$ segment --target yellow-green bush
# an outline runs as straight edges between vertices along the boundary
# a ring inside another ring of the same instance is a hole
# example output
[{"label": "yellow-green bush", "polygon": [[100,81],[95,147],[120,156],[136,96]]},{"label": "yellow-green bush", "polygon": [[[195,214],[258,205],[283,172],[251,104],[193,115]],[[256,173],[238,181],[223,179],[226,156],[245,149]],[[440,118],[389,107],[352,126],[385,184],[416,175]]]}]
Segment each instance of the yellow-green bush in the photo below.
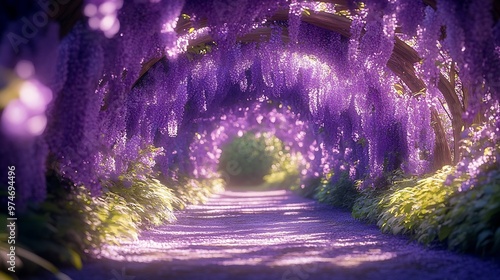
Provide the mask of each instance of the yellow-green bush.
[{"label": "yellow-green bush", "polygon": [[457,189],[456,185],[452,185],[448,186],[444,184],[445,179],[455,170],[449,166],[447,166],[430,176],[420,179],[414,178],[398,181],[393,184],[387,193],[387,197],[380,202],[381,212],[377,224],[383,231],[395,234],[408,234],[423,243],[429,243],[437,238],[439,227],[449,203],[449,198]]},{"label": "yellow-green bush", "polygon": [[449,248],[456,250],[467,252],[474,252],[484,255],[493,255],[500,256],[500,169],[496,168],[492,168],[483,176],[482,184],[471,189],[469,191],[458,193],[451,197],[449,210],[444,216],[442,225],[439,232],[439,239],[448,243]]},{"label": "yellow-green bush", "polygon": [[110,193],[115,195],[122,199],[134,214],[134,222],[141,228],[146,228],[159,225],[165,222],[170,222],[176,219],[173,212],[174,210],[174,206],[180,203],[178,198],[174,194],[172,190],[161,183],[157,179],[151,178],[144,179],[137,179],[132,182],[132,186],[128,187],[124,187],[119,185],[110,189]]},{"label": "yellow-green bush", "polygon": [[236,166],[239,171],[234,174],[228,174],[231,186],[244,186],[261,185],[268,188],[288,188],[292,189],[299,184],[299,175],[298,166],[301,159],[301,155],[297,153],[293,154],[286,150],[282,141],[269,133],[264,133],[258,136],[252,132],[248,132],[243,135],[234,139],[224,147],[219,163],[219,170],[224,172],[229,163]]},{"label": "yellow-green bush", "polygon": [[[49,263],[60,265],[71,265],[80,269],[84,259],[97,253],[106,244],[116,244],[124,240],[132,240],[137,238],[140,230],[175,220],[174,210],[183,208],[187,203],[196,203],[204,200],[213,192],[220,190],[222,184],[220,179],[198,181],[181,177],[178,182],[162,182],[155,178],[159,175],[153,171],[152,167],[143,163],[154,162],[150,160],[159,149],[148,147],[141,152],[137,161],[129,164],[127,171],[116,179],[100,182],[104,185],[103,194],[94,197],[85,186],[77,186],[51,171],[47,177],[47,199],[38,205],[29,205],[25,211],[18,215],[18,247],[26,250],[27,257],[20,256],[28,261],[21,270],[21,275],[33,273],[40,265],[57,274],[57,269]],[[33,257],[34,261],[30,261],[29,256],[40,256],[44,258]],[[0,238],[0,252],[4,243]],[[1,238],[5,230],[0,231]]]},{"label": "yellow-green bush", "polygon": [[325,179],[323,183],[316,188],[315,198],[321,202],[329,204],[335,206],[348,209],[352,209],[353,206],[358,195],[358,191],[354,181],[349,178],[348,172],[344,172],[339,175],[329,179]]},{"label": "yellow-green bush", "polygon": [[446,184],[446,179],[455,172],[455,168],[447,166],[432,174],[422,178],[408,178],[394,182],[389,189],[381,191],[369,190],[363,190],[354,205],[352,214],[355,218],[377,224],[382,231],[394,234],[405,234],[425,244],[438,241],[445,242],[450,249],[465,252],[472,252],[484,255],[500,255],[500,170],[494,166],[498,163],[492,163],[493,168],[486,169],[479,184],[467,191],[459,192],[458,187],[463,181],[468,179],[467,175],[455,179],[450,183]]},{"label": "yellow-green bush", "polygon": [[235,137],[231,142],[224,146],[222,152],[219,163],[219,171],[225,171],[225,169],[228,165],[233,164],[238,167],[238,172],[229,173],[230,184],[235,186],[254,185],[258,185],[264,182],[263,177],[271,172],[271,168],[275,159],[275,154],[274,147],[269,145],[265,136],[261,135],[258,137],[253,132],[248,132],[239,137]]},{"label": "yellow-green bush", "polygon": [[275,155],[275,159],[271,168],[271,172],[263,177],[266,184],[270,187],[275,188],[279,188],[296,189],[300,183],[299,164],[301,160],[302,156],[299,152],[294,154],[290,153],[284,149],[283,144],[278,138],[274,137],[268,140],[274,142],[273,145],[277,152]]},{"label": "yellow-green bush", "polygon": [[377,223],[379,216],[382,211],[381,205],[385,204],[383,203],[384,199],[388,196],[385,196],[383,191],[376,189],[369,188],[360,190],[358,197],[356,199],[352,208],[352,214],[354,218],[370,223]]}]

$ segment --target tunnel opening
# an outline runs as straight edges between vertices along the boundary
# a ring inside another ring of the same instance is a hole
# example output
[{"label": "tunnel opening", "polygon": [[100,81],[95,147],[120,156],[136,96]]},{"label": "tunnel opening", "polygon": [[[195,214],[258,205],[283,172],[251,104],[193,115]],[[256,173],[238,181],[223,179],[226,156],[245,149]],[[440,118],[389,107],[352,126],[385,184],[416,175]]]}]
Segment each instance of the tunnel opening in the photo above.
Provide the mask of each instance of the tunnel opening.
[{"label": "tunnel opening", "polygon": [[[290,154],[284,149],[283,142],[269,133],[241,132],[222,147],[222,152],[218,167],[218,171],[222,173],[227,173],[226,187],[255,187],[271,180],[277,183],[283,182],[286,178],[279,179],[280,175],[285,178],[286,174],[277,174],[286,172],[285,165],[293,165],[290,161]],[[298,166],[294,166],[296,170],[291,170],[298,174]],[[288,161],[284,160],[280,162],[280,159],[289,157]],[[269,178],[272,175],[278,177],[273,180]]]}]

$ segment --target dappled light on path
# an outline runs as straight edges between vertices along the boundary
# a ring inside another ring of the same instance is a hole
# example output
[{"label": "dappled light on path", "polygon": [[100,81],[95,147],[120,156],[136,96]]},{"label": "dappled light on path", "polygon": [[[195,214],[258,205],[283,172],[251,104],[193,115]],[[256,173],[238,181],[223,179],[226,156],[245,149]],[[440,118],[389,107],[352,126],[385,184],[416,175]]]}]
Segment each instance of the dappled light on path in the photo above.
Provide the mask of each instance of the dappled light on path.
[{"label": "dappled light on path", "polygon": [[[457,279],[479,279],[500,271],[495,264],[471,257],[457,255],[447,251],[427,248],[402,238],[383,234],[374,226],[363,224],[353,219],[349,212],[332,208],[295,195],[287,191],[240,192],[228,191],[213,197],[205,205],[193,205],[179,213],[177,223],[162,226],[144,232],[137,241],[105,247],[99,263],[87,266],[89,273],[107,268],[125,266],[136,279],[234,279],[235,275],[240,279],[331,279],[335,275],[341,279],[369,278],[374,279],[419,279],[441,279],[447,275],[455,275]],[[483,268],[478,270],[473,267]]]},{"label": "dappled light on path", "polygon": [[[316,202],[296,197],[287,191],[247,192],[233,192],[229,191],[215,197],[204,205],[193,205],[180,215],[178,223],[158,228],[144,233],[138,241],[125,243],[121,246],[110,246],[104,254],[107,258],[138,262],[148,262],[162,260],[179,260],[210,264],[253,265],[262,264],[277,266],[313,262],[336,262],[350,266],[354,263],[383,260],[394,257],[395,253],[369,249],[383,243],[374,236],[368,235],[356,238],[344,236],[332,240],[332,232],[340,230],[345,222],[324,220],[316,212],[320,206]],[[344,250],[343,260],[339,262],[339,255],[332,258],[325,257],[329,250]],[[352,248],[358,249],[348,253]]]}]

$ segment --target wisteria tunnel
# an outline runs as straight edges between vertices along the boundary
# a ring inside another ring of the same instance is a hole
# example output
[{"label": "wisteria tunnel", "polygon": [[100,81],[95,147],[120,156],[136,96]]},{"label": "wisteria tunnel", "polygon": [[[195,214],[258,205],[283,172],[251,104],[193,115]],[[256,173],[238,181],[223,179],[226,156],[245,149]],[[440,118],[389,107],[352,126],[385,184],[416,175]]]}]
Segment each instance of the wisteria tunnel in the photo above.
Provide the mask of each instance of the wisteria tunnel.
[{"label": "wisteria tunnel", "polygon": [[500,1],[492,0],[125,0],[49,0],[27,1],[3,0],[0,4],[0,218],[7,223],[0,229],[1,279],[461,279],[494,279],[500,274],[500,67]]}]

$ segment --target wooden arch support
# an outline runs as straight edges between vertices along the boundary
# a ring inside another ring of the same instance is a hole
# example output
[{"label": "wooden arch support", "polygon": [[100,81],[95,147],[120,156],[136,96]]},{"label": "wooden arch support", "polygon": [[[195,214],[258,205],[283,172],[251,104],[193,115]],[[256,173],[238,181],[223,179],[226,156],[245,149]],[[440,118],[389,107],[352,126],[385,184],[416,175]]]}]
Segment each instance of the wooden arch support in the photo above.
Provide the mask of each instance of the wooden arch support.
[{"label": "wooden arch support", "polygon": [[[414,94],[426,88],[425,83],[415,75],[415,71],[414,64],[421,60],[416,51],[401,40],[396,37],[393,52],[387,64],[388,68],[402,80]],[[458,146],[462,127],[464,123],[462,116],[464,109],[455,91],[454,84],[449,81],[446,77],[440,74],[438,82],[438,89],[442,94],[450,110],[453,129],[455,153],[454,160],[456,163],[459,157],[458,150]],[[346,37],[350,37],[350,30],[351,22],[348,18],[338,15],[321,12],[303,16],[302,21],[336,32]],[[69,3],[60,7],[60,11],[52,19],[58,22],[61,25],[60,36],[63,37],[68,33],[77,21],[83,18],[83,0],[74,0]],[[255,41],[261,40],[270,36],[271,32],[270,28],[260,28],[249,33],[238,39],[242,42]],[[353,1],[351,0],[314,0],[335,4],[336,10],[351,10]],[[134,85],[150,68],[165,56],[150,59],[142,65],[142,68]],[[500,1],[493,1],[492,14],[496,23],[500,20]],[[179,33],[189,29],[189,22],[180,18],[176,30]],[[203,43],[213,42],[212,38],[207,36],[192,41],[189,45],[194,46]],[[284,10],[275,14],[271,19],[282,20],[288,20],[288,11]],[[426,5],[436,9],[438,0],[420,0]],[[284,39],[288,39],[286,35],[283,35]],[[204,26],[203,21],[199,25]]]},{"label": "wooden arch support", "polygon": [[[420,62],[421,59],[416,51],[403,41],[396,37],[393,52],[387,64],[388,68],[396,74],[408,87],[413,94],[423,90],[427,87],[424,82],[416,76],[415,71],[414,64]],[[340,34],[345,37],[350,38],[351,36],[350,32],[351,20],[343,16],[322,12],[302,16],[302,21]],[[259,41],[270,36],[272,31],[270,28],[262,27],[253,30],[237,39],[242,42]],[[140,79],[152,66],[165,56],[150,59],[149,61],[145,62],[139,76]],[[195,39],[189,42],[189,46],[194,46],[214,41],[209,35],[206,35]],[[283,10],[272,16],[269,20],[288,20],[288,10]],[[443,75],[439,82],[443,84],[440,90],[447,91],[452,87]],[[178,26],[178,30],[185,28],[185,23],[184,26]],[[286,40],[289,38],[285,35],[283,35]],[[447,95],[444,91],[442,95]]]},{"label": "wooden arch support", "polygon": [[[422,60],[416,51],[410,46],[396,36],[393,51],[387,63],[387,67],[404,82],[413,94],[426,90],[426,85],[421,79],[416,76],[414,65]],[[316,12],[301,16],[302,21],[337,33],[347,38],[351,37],[350,29],[352,21],[344,16],[323,12]],[[450,109],[454,131],[455,141],[458,145],[459,134],[456,127],[461,128],[463,123],[461,105],[454,88],[445,76],[440,73],[438,88],[443,95]],[[434,165],[436,169],[446,164],[451,164],[451,155],[449,147],[446,141],[436,141],[435,156],[435,160]],[[237,39],[240,42],[249,42],[258,41],[269,38],[272,32],[271,28],[265,27],[261,27],[253,30]],[[445,135],[444,129],[434,111],[432,118],[433,125],[432,126],[436,134],[436,139]],[[138,80],[155,64],[166,56],[151,59],[145,63],[139,75]],[[189,41],[189,47],[211,42],[214,40],[208,35]],[[284,21],[288,20],[288,10],[281,10],[268,19],[275,21]],[[189,29],[189,21],[181,21],[177,27],[178,32]],[[345,0],[331,0],[335,3],[346,9],[348,8]],[[435,1],[427,0],[426,4],[435,8]],[[285,34],[281,34],[285,42],[290,38]]]}]

